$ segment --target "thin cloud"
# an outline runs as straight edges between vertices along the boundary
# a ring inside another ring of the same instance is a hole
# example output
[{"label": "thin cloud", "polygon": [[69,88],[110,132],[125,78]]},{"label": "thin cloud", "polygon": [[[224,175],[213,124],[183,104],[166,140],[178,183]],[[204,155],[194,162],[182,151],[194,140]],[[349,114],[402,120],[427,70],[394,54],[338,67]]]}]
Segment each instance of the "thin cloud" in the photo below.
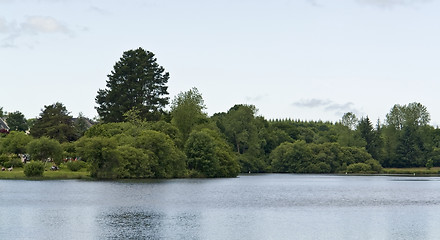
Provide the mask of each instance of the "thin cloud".
[{"label": "thin cloud", "polygon": [[246,99],[248,101],[260,101],[267,97],[269,95],[265,94],[263,95],[259,95],[251,97],[247,96]]},{"label": "thin cloud", "polygon": [[306,99],[308,100],[303,100],[293,103],[294,106],[302,107],[307,108],[316,108],[330,105],[333,102],[329,100],[315,99]]},{"label": "thin cloud", "polygon": [[0,33],[5,34],[0,43],[0,47],[5,48],[16,47],[16,41],[25,37],[29,35],[36,35],[59,34],[66,35],[72,38],[73,32],[67,26],[56,19],[52,17],[48,16],[28,16],[21,22],[17,23],[13,22],[8,22],[5,18],[0,18]]},{"label": "thin cloud", "polygon": [[391,8],[397,6],[404,6],[420,4],[426,3],[432,1],[430,0],[356,0],[357,2],[374,6],[385,8]]},{"label": "thin cloud", "polygon": [[[373,6],[375,7],[386,8],[386,9],[395,7],[400,6],[409,6],[421,4],[433,1],[431,0],[356,0],[354,1],[363,4]],[[306,2],[313,6],[317,7],[321,7],[321,3],[327,4],[331,4],[327,1],[311,0],[306,0]]]},{"label": "thin cloud", "polygon": [[8,32],[9,27],[7,21],[3,18],[0,17],[0,33],[7,32]]},{"label": "thin cloud", "polygon": [[105,10],[102,8],[96,6],[92,6],[88,9],[91,11],[102,15],[110,15],[110,12],[106,10]]},{"label": "thin cloud", "polygon": [[318,99],[314,98],[312,99],[303,99],[299,101],[293,103],[292,105],[297,107],[313,109],[321,109],[324,111],[328,112],[332,112],[337,116],[341,116],[345,113],[348,112],[352,112],[356,114],[356,115],[360,115],[360,111],[358,110],[354,107],[354,103],[350,102],[342,103],[337,103],[331,100]]},{"label": "thin cloud", "polygon": [[333,103],[331,104],[326,107],[325,106],[325,110],[329,111],[342,110],[352,109],[353,104],[352,102],[348,102],[343,104]]},{"label": "thin cloud", "polygon": [[55,19],[51,17],[43,16],[30,16],[32,17],[27,17],[27,19],[21,25],[21,29],[25,31],[29,31],[33,33],[68,33],[70,32],[68,28],[64,25]]}]

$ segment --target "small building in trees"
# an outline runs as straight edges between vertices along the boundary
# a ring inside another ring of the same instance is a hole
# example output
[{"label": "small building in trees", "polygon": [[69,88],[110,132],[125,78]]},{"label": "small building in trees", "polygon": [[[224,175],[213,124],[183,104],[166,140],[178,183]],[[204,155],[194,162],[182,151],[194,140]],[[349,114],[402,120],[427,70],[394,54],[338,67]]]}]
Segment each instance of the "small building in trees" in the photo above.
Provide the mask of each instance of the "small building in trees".
[{"label": "small building in trees", "polygon": [[6,122],[3,118],[0,118],[0,130],[4,130],[9,131],[9,128]]}]

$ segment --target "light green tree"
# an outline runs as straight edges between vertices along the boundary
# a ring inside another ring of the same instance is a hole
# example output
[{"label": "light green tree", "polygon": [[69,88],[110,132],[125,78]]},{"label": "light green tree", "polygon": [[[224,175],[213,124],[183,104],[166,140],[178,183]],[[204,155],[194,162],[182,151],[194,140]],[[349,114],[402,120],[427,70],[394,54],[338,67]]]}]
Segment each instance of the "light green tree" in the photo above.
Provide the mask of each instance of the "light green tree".
[{"label": "light green tree", "polygon": [[12,131],[7,135],[1,139],[0,146],[0,152],[3,153],[23,154],[26,153],[26,148],[28,144],[32,139],[32,138],[23,132]]},{"label": "light green tree", "polygon": [[27,151],[30,155],[32,160],[40,160],[44,162],[46,162],[50,160],[53,160],[57,165],[61,163],[63,152],[63,150],[59,142],[53,139],[50,139],[46,137],[40,137],[42,138],[35,139],[29,142],[27,146]]},{"label": "light green tree", "polygon": [[183,139],[184,143],[187,140],[190,133],[196,125],[207,122],[207,114],[203,110],[207,107],[205,107],[203,98],[198,89],[195,87],[185,92],[180,92],[173,100],[171,106],[172,123],[179,129],[182,134]]}]

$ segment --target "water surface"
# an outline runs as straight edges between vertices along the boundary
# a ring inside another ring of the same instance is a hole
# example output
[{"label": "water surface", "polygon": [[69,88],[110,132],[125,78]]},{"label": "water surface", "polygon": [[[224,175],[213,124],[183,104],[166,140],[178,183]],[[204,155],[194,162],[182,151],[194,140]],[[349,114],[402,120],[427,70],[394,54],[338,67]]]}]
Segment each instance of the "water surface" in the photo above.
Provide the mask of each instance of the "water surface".
[{"label": "water surface", "polygon": [[78,180],[54,181],[38,181],[0,180],[0,239],[438,239],[440,218],[440,177],[355,176],[272,174],[260,175],[242,175],[237,178],[221,179],[186,179],[135,181],[82,181]]}]

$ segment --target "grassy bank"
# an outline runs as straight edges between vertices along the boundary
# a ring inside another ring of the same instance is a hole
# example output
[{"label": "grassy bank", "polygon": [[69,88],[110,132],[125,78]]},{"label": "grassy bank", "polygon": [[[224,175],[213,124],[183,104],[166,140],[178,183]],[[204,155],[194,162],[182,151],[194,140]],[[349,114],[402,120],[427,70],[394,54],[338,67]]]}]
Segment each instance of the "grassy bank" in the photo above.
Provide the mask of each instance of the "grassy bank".
[{"label": "grassy bank", "polygon": [[0,171],[0,179],[14,179],[37,180],[47,180],[68,179],[91,179],[90,174],[85,168],[75,172],[70,170],[66,168],[62,168],[56,171],[52,171],[51,172],[50,167],[47,167],[42,177],[26,177],[23,171],[25,169],[21,168],[15,168],[11,171]]},{"label": "grassy bank", "polygon": [[[14,168],[13,171],[0,171],[0,179],[7,179],[30,180],[53,180],[76,179],[92,179],[89,172],[84,168],[80,170],[75,172],[63,167],[56,171],[51,171],[50,167],[46,167],[46,169],[42,177],[26,177],[23,171],[23,168]],[[436,175],[440,174],[440,167],[434,167],[430,169],[424,168],[383,168],[381,174],[390,174],[421,175]]]},{"label": "grassy bank", "polygon": [[439,174],[440,170],[440,167],[434,167],[430,169],[424,168],[384,168],[382,173],[385,174],[413,174],[420,175],[435,174]]}]

